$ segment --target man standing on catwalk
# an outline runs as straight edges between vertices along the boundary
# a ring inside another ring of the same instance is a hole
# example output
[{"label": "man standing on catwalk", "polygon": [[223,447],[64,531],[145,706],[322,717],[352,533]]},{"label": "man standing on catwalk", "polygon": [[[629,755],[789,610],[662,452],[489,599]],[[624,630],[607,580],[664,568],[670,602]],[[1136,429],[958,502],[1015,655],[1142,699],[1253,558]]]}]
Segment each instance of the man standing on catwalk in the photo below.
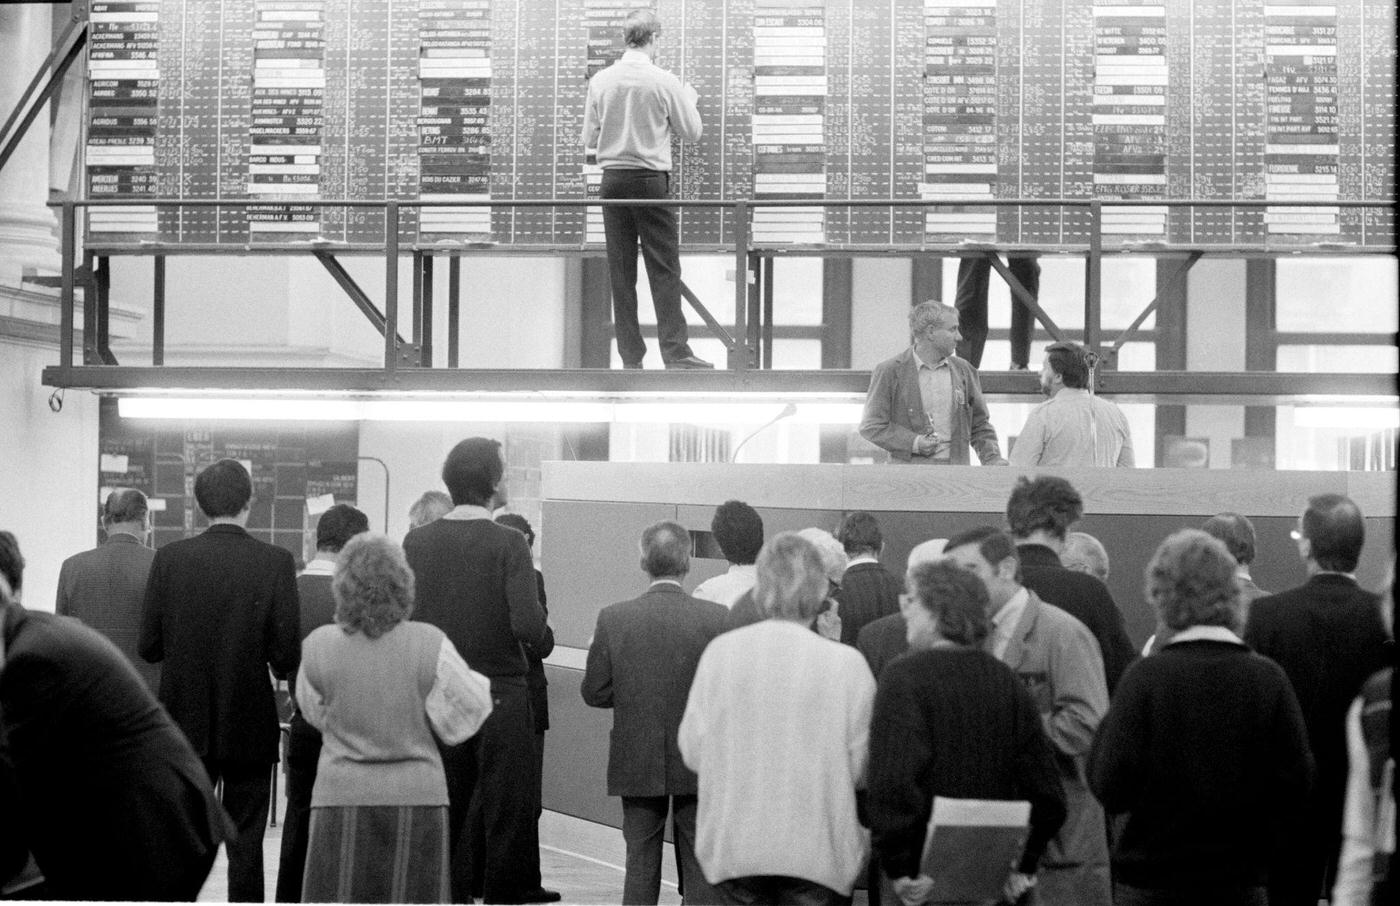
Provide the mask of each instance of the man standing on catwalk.
[{"label": "man standing on catwalk", "polygon": [[[698,141],[702,131],[695,89],[652,62],[656,42],[661,33],[660,19],[649,9],[630,11],[624,23],[625,52],[617,62],[595,74],[589,82],[583,129],[584,149],[596,149],[596,161],[603,171],[601,198],[663,199],[669,197],[672,133],[687,141]],[[682,307],[677,212],[662,206],[604,206],[603,213],[618,352],[626,369],[640,369],[647,349],[638,324],[636,284],[638,242],[644,259],[656,314],[662,359],[667,369],[701,369],[714,367],[692,354]]]}]

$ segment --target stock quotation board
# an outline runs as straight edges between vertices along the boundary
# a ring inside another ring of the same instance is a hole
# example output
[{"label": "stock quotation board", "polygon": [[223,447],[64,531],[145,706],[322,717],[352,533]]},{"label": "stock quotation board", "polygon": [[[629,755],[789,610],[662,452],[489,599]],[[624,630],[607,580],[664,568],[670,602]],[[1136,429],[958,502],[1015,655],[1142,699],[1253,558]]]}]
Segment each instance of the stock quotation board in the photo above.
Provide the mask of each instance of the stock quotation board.
[{"label": "stock quotation board", "polygon": [[[1086,243],[1090,224],[1086,207],[986,205],[990,200],[1119,199],[1135,204],[1103,208],[1104,241],[1196,248],[1388,248],[1395,243],[1391,209],[1329,206],[1327,202],[1392,202],[1395,196],[1396,10],[1393,0],[1273,3],[1245,0],[1093,3],[1082,0],[656,0],[663,27],[656,61],[697,88],[704,135],[673,150],[672,195],[688,201],[754,201],[750,240],[756,247],[921,248],[969,241],[1046,248]],[[603,242],[600,209],[576,204],[597,195],[600,172],[580,142],[587,78],[623,52],[620,25],[633,0],[94,0],[90,7],[86,181],[88,200],[150,198],[230,202],[216,207],[124,206],[92,209],[87,222],[89,245],[383,243],[382,209],[318,207],[317,200],[401,201],[399,240],[424,247],[485,244],[526,248],[586,248]],[[691,249],[731,247],[736,241],[732,217],[716,207],[681,212],[682,241]],[[939,206],[843,207],[829,202],[860,199],[942,202]],[[1164,200],[1272,202],[1249,208],[1165,206]],[[575,201],[575,206],[516,207],[513,201]]]}]

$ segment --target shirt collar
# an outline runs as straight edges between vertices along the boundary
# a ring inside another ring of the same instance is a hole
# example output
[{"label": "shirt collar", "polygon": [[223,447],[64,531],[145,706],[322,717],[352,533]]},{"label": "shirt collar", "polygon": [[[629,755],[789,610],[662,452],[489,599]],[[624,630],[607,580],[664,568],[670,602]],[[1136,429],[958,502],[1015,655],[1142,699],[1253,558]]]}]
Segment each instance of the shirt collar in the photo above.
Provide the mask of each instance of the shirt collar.
[{"label": "shirt collar", "polygon": [[850,559],[847,566],[847,569],[863,563],[879,563],[878,556],[867,554],[862,554]]},{"label": "shirt collar", "polygon": [[132,543],[141,544],[141,540],[136,535],[126,532],[114,531],[108,533],[107,542]]},{"label": "shirt collar", "polygon": [[642,63],[650,63],[651,59],[647,54],[639,50],[633,49],[625,49],[620,58],[621,62]]},{"label": "shirt collar", "polygon": [[1183,642],[1202,641],[1224,642],[1240,645],[1245,644],[1234,631],[1222,626],[1203,626],[1192,626],[1174,634],[1167,644],[1172,645]]},{"label": "shirt collar", "polygon": [[668,578],[654,579],[650,584],[649,588],[654,589],[660,586],[672,586],[679,589],[683,589],[681,582],[677,580]]},{"label": "shirt collar", "polygon": [[301,575],[326,576],[333,575],[336,562],[334,559],[318,556],[308,563]]},{"label": "shirt collar", "polygon": [[943,367],[947,367],[950,357],[946,357],[936,364],[931,364],[923,360],[918,354],[915,347],[911,345],[911,354],[916,364],[916,369],[927,368],[931,370],[935,370]]},{"label": "shirt collar", "polygon": [[1019,620],[1029,600],[1029,591],[1022,586],[993,616],[992,621],[998,632],[1009,633]]},{"label": "shirt collar", "polygon": [[440,518],[449,520],[460,521],[483,519],[490,521],[492,517],[490,510],[484,507],[473,505],[459,505]]}]

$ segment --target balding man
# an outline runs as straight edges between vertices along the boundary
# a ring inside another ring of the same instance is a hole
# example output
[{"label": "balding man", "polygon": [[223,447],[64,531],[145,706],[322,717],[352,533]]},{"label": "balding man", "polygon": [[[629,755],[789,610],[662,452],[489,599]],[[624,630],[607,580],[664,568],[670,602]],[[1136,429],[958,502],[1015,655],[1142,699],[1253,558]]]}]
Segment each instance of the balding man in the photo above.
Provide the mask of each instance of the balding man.
[{"label": "balding man", "polygon": [[926,464],[970,464],[969,448],[975,449],[982,465],[1004,465],[995,429],[990,423],[976,368],[954,354],[960,336],[957,311],[937,301],[926,301],[910,309],[911,346],[896,356],[877,365],[873,371],[860,430],[865,439],[889,452],[893,461]]},{"label": "balding man", "polygon": [[70,556],[61,566],[55,610],[57,614],[75,617],[110,639],[135,667],[153,694],[159,690],[160,666],[146,662],[139,657],[137,650],[143,600],[155,551],[145,545],[150,530],[148,500],[140,490],[119,487],[111,492],[104,503],[102,518],[107,540],[94,549]]},{"label": "balding man", "polygon": [[677,862],[687,902],[713,902],[694,851],[698,786],[697,776],[683,761],[678,748],[678,730],[699,659],[709,642],[724,631],[729,611],[720,604],[686,595],[681,583],[690,568],[690,536],[685,528],[674,522],[659,522],[644,530],[641,542],[641,566],[650,583],[642,596],[606,607],[599,614],[580,691],[586,704],[614,711],[608,767],[608,795],[621,796],[626,864],[622,904],[656,904],[659,898],[663,839],[668,811],[672,817]]},{"label": "balding man", "polygon": [[1355,503],[1341,494],[1323,494],[1311,497],[1292,535],[1310,578],[1303,586],[1254,601],[1243,639],[1259,653],[1277,662],[1289,677],[1301,707],[1317,769],[1315,785],[1309,799],[1305,824],[1285,832],[1287,843],[1277,865],[1270,871],[1268,900],[1271,906],[1312,906],[1330,890],[1341,843],[1341,823],[1347,770],[1345,720],[1348,708],[1368,677],[1385,665],[1390,645],[1381,616],[1378,596],[1361,588],[1354,575],[1366,537],[1363,516]]}]

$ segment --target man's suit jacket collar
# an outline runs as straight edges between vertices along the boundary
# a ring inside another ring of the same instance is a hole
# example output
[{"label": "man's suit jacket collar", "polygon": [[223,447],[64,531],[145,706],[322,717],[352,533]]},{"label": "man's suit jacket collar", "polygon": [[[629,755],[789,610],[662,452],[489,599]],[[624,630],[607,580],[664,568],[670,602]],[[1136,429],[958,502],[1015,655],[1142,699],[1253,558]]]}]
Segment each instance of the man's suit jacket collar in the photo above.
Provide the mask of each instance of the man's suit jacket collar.
[{"label": "man's suit jacket collar", "polygon": [[669,581],[663,581],[650,585],[638,599],[650,599],[659,596],[664,599],[677,598],[690,598],[680,584]]},{"label": "man's suit jacket collar", "polygon": [[123,532],[118,532],[109,534],[104,544],[134,544],[144,546],[140,540],[136,536]]},{"label": "man's suit jacket collar", "polygon": [[1359,584],[1353,575],[1334,572],[1327,572],[1311,575],[1305,585],[1315,585],[1354,588],[1359,587]]},{"label": "man's suit jacket collar", "polygon": [[205,530],[205,534],[220,534],[241,535],[246,536],[249,534],[244,527],[230,523],[218,523],[220,524],[211,525]]}]

